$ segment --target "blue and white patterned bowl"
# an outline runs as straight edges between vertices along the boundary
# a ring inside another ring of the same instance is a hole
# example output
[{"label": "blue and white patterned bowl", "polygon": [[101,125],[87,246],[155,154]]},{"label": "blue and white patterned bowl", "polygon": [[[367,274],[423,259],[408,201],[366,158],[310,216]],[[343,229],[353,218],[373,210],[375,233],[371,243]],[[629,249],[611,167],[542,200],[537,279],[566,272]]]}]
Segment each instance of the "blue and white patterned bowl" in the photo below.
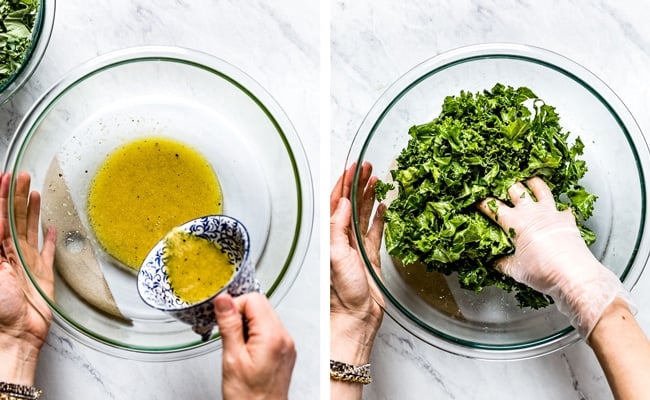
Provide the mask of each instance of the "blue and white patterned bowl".
[{"label": "blue and white patterned bowl", "polygon": [[219,245],[235,266],[235,271],[232,278],[226,286],[206,299],[199,302],[189,303],[178,297],[169,281],[166,264],[166,254],[165,239],[161,240],[148,254],[139,271],[137,282],[138,292],[140,296],[147,305],[167,313],[177,319],[192,326],[193,331],[200,335],[205,342],[210,338],[214,327],[217,323],[214,313],[213,300],[219,293],[226,292],[235,297],[250,292],[261,292],[260,284],[255,277],[255,268],[249,259],[250,243],[248,231],[241,222],[234,218],[223,215],[209,215],[188,222],[178,227],[186,232],[211,241]]}]

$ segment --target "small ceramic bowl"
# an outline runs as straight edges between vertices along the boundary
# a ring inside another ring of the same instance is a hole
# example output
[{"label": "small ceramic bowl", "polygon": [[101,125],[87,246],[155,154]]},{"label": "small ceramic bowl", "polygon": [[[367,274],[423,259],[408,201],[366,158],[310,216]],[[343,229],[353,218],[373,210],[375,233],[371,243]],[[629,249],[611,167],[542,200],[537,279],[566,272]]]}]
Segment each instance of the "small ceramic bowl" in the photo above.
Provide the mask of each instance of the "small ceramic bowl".
[{"label": "small ceramic bowl", "polygon": [[209,215],[188,222],[178,227],[183,231],[218,244],[235,266],[235,271],[229,282],[221,289],[207,298],[198,302],[190,303],[180,298],[170,283],[166,263],[166,248],[164,239],[159,242],[148,254],[139,271],[137,281],[138,292],[140,296],[147,305],[167,313],[177,319],[192,326],[192,330],[201,336],[202,340],[206,341],[211,337],[212,331],[217,323],[214,313],[213,304],[213,299],[221,293],[226,292],[234,297],[251,292],[261,292],[260,284],[255,277],[255,268],[249,258],[250,248],[250,241],[248,232],[244,225],[236,219],[225,215]]}]

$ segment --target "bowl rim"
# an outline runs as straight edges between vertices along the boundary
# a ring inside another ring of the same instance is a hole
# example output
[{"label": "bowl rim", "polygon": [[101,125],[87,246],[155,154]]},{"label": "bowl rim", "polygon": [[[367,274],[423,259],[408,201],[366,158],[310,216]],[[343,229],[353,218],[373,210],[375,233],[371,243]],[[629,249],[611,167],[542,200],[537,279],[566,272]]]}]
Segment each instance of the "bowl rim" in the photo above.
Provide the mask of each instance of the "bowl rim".
[{"label": "bowl rim", "polygon": [[[645,179],[644,173],[649,167],[648,145],[635,119],[620,98],[602,80],[578,63],[558,53],[542,48],[525,44],[496,42],[468,45],[443,52],[420,63],[402,75],[383,92],[362,121],[356,133],[346,159],[346,166],[356,163],[353,185],[357,185],[366,147],[384,117],[401,97],[420,82],[442,70],[464,62],[495,58],[510,59],[536,63],[560,73],[577,82],[595,96],[608,110],[625,133],[638,165],[642,191],[641,218],[637,242],[630,260],[621,277],[626,288],[630,290],[636,285],[646,263],[650,257],[650,241],[643,235],[643,228],[650,215],[650,209],[646,206]],[[545,337],[527,342],[499,345],[480,343],[454,337],[425,324],[403,307],[388,291],[371,265],[363,243],[362,233],[358,229],[359,214],[356,207],[352,207],[354,233],[365,264],[374,281],[388,300],[384,309],[395,322],[407,331],[425,342],[449,353],[471,358],[490,360],[513,360],[537,357],[562,349],[580,340],[578,333],[571,326]],[[357,193],[352,190],[351,201],[356,205]],[[639,157],[638,152],[643,152],[645,157]]]},{"label": "bowl rim", "polygon": [[67,73],[47,90],[32,106],[20,122],[8,146],[3,167],[5,171],[12,171],[8,204],[10,220],[9,228],[22,265],[30,280],[53,311],[55,322],[74,338],[91,347],[118,357],[148,361],[156,361],[160,355],[165,355],[165,360],[185,359],[205,354],[221,346],[220,335],[216,332],[208,342],[198,340],[180,345],[161,348],[126,344],[89,330],[70,318],[41,290],[28,268],[19,245],[15,241],[16,226],[13,215],[16,169],[16,164],[22,159],[23,145],[30,139],[34,128],[66,92],[85,80],[107,69],[128,63],[153,61],[174,62],[191,66],[213,73],[233,85],[247,96],[262,111],[272,124],[286,150],[293,174],[293,178],[296,189],[296,220],[292,242],[278,276],[266,292],[273,307],[277,307],[294,283],[301,269],[311,241],[314,215],[313,185],[309,162],[300,138],[291,121],[279,104],[265,88],[245,72],[234,65],[212,54],[189,48],[174,46],[154,46],[147,45],[126,48],[110,52],[88,60]]},{"label": "bowl rim", "polygon": [[55,19],[56,0],[39,0],[39,7],[32,31],[32,38],[31,43],[25,54],[22,62],[18,69],[0,85],[0,105],[8,101],[11,96],[21,88],[34,73],[41,61],[51,38]]}]

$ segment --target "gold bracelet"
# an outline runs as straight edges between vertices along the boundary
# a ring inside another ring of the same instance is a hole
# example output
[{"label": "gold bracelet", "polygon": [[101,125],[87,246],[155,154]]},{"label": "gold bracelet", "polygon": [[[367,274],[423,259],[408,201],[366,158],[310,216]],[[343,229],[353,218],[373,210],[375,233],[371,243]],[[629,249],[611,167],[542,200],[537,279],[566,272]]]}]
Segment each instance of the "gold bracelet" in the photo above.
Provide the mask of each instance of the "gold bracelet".
[{"label": "gold bracelet", "polygon": [[13,394],[4,393],[0,393],[0,400],[28,400],[35,399],[37,398],[29,397],[17,396]]},{"label": "gold bracelet", "polygon": [[331,379],[364,384],[368,384],[372,382],[372,379],[370,375],[370,364],[358,366],[337,361],[330,360],[330,375]]},{"label": "gold bracelet", "polygon": [[0,381],[0,400],[37,400],[40,398],[42,391],[32,386],[27,385],[23,385],[5,382]]}]

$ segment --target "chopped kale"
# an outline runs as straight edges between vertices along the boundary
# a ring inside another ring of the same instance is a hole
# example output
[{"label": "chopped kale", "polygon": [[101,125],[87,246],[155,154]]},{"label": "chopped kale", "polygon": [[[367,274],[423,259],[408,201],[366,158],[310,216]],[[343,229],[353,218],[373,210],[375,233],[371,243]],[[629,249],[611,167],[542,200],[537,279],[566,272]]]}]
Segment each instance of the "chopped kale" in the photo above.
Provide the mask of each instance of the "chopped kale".
[{"label": "chopped kale", "polygon": [[7,80],[20,68],[32,43],[32,31],[33,31],[39,4],[38,0],[0,0],[0,85],[4,85]]},{"label": "chopped kale", "polygon": [[[588,192],[578,183],[588,169],[585,162],[579,159],[585,145],[577,137],[572,145],[568,144],[569,133],[562,129],[555,108],[545,103],[526,87],[512,88],[497,83],[492,89],[477,93],[462,92],[457,96],[449,96],[444,100],[441,113],[432,121],[409,129],[410,140],[397,159],[397,168],[391,171],[392,180],[398,187],[398,197],[392,201],[385,214],[385,236],[387,253],[402,260],[405,265],[422,262],[431,270],[447,274],[457,272],[461,287],[479,292],[486,286],[495,285],[507,291],[513,291],[522,307],[541,308],[553,302],[551,298],[515,281],[493,268],[494,259],[514,252],[512,241],[515,231],[505,232],[477,210],[476,203],[490,195],[509,204],[508,188],[516,182],[538,175],[550,186],[559,210],[571,208],[579,222],[579,228],[587,244],[595,242],[595,234],[582,224],[592,215],[596,196]],[[378,198],[386,193],[389,184],[379,183],[376,190]],[[496,202],[490,201],[487,205],[496,212]]]},{"label": "chopped kale", "polygon": [[378,201],[382,201],[386,198],[387,192],[394,189],[395,188],[393,184],[389,183],[381,182],[383,181],[378,180],[375,185],[374,192],[375,190],[375,196],[377,200]]}]

